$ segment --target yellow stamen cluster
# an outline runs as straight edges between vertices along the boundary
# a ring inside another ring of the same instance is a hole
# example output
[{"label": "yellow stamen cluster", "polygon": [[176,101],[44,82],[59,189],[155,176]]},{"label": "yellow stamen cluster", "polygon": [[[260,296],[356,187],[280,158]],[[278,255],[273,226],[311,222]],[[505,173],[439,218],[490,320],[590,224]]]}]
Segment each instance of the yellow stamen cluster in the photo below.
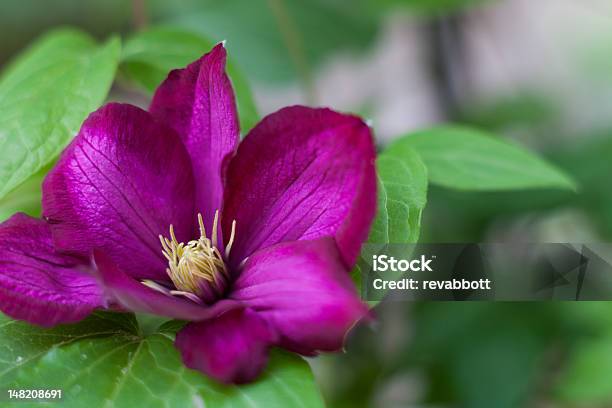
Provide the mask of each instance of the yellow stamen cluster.
[{"label": "yellow stamen cluster", "polygon": [[[173,226],[170,226],[170,240],[160,235],[159,238],[163,249],[162,253],[168,261],[167,273],[177,290],[169,291],[170,295],[180,295],[196,301],[202,295],[206,285],[211,284],[217,286],[220,279],[228,279],[228,271],[223,258],[217,247],[219,212],[215,211],[211,239],[207,237],[201,213],[197,215],[200,231],[200,238],[187,243],[179,242],[176,238]],[[234,241],[236,223],[233,221],[231,235],[225,250],[225,256],[228,256]]]}]

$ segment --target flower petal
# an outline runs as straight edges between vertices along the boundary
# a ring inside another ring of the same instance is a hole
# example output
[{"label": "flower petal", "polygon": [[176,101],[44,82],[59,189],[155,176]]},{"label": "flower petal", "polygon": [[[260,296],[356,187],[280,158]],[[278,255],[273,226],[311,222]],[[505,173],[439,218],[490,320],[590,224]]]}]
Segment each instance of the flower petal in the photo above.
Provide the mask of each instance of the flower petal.
[{"label": "flower petal", "polygon": [[229,163],[223,220],[224,236],[228,236],[232,221],[237,220],[237,233],[231,256],[234,266],[255,251],[285,241],[316,239],[325,236],[335,237],[347,266],[353,264],[368,233],[376,208],[375,152],[369,127],[357,117],[337,113],[328,109],[315,109],[296,106],[283,109],[263,119],[247,136],[239,147],[237,154]]},{"label": "flower petal", "polygon": [[208,53],[185,68],[172,71],[157,90],[149,110],[155,117],[161,119],[178,132],[187,148],[191,157],[197,184],[197,210],[204,215],[206,229],[211,230],[214,212],[221,209],[223,190],[221,171],[223,161],[226,156],[233,153],[239,140],[239,126],[234,95],[230,81],[225,72],[226,51],[223,45],[219,44]]},{"label": "flower petal", "polygon": [[51,223],[55,244],[59,249],[84,254],[97,247],[106,250],[122,270],[135,277],[166,280],[165,265],[158,234],[166,236],[171,223],[179,240],[193,239],[195,225],[193,188],[194,182],[187,152],[175,132],[158,123],[145,111],[130,105],[113,103],[105,106],[92,114],[84,123],[78,135],[62,155],[58,163],[43,182],[43,215]]},{"label": "flower petal", "polygon": [[248,382],[254,379],[266,365],[267,361],[268,348],[276,341],[277,335],[269,325],[253,311],[248,309],[235,309],[208,321],[189,324],[177,334],[175,344],[180,351],[184,362],[187,367],[200,371],[220,381],[227,383],[239,383]]},{"label": "flower petal", "polygon": [[222,300],[209,307],[197,304],[189,300],[167,295],[146,286],[120,270],[109,255],[96,249],[94,255],[98,274],[108,296],[125,308],[131,311],[148,313],[177,319],[195,321],[202,320],[217,316],[236,307],[241,307],[239,302],[231,300]]},{"label": "flower petal", "polygon": [[0,310],[13,318],[48,327],[58,324],[75,322],[85,318],[94,308],[106,306],[101,290],[94,277],[85,273],[91,269],[85,260],[68,255],[60,254],[54,251],[50,228],[44,221],[32,218],[24,214],[16,214],[0,225]]},{"label": "flower petal", "polygon": [[334,240],[329,237],[313,241],[299,241],[280,244],[257,252],[249,258],[234,285],[230,298],[238,300],[254,310],[278,330],[281,336],[281,346],[303,354],[313,354],[317,351],[335,351],[342,348],[346,334],[359,320],[368,315],[368,307],[359,300],[352,282],[337,250]]}]

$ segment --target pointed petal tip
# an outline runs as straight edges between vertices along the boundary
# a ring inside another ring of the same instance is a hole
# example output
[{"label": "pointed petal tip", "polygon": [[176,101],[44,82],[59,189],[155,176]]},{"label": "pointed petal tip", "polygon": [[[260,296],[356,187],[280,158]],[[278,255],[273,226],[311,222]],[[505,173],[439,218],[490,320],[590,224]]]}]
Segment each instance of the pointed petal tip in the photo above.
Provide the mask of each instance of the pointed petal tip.
[{"label": "pointed petal tip", "polygon": [[211,50],[211,51],[203,56],[204,59],[207,56],[213,56],[219,58],[225,58],[227,54],[226,46],[227,40],[223,40],[215,44],[215,45]]},{"label": "pointed petal tip", "polygon": [[232,157],[238,144],[240,132],[236,103],[231,81],[226,72],[227,54],[224,41],[214,45],[211,50],[184,68],[174,71],[157,89],[149,109],[153,116],[172,127],[180,136],[191,157],[191,162],[196,178],[209,180],[207,183],[199,183],[195,189],[197,211],[205,215],[205,229],[211,229],[212,215],[216,209],[221,208],[223,189],[222,175],[225,157]]}]

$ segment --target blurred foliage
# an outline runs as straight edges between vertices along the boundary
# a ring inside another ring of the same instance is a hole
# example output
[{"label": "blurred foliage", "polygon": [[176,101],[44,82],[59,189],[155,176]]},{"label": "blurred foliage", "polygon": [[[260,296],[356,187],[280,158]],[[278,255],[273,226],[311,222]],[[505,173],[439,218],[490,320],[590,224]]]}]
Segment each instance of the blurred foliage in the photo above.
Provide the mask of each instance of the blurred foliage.
[{"label": "blurred foliage", "polygon": [[71,26],[81,28],[99,38],[106,38],[110,33],[123,32],[128,28],[131,17],[131,6],[129,1],[121,0],[88,1],[70,0],[30,0],[26,1],[16,0],[3,0],[0,4],[0,33],[2,40],[0,47],[0,64],[22,49],[36,37],[52,28],[59,26]]},{"label": "blurred foliage", "polygon": [[[375,329],[363,327],[354,332],[345,354],[328,363],[337,380],[332,390],[328,390],[329,406],[333,408],[391,406],[377,400],[390,382],[400,381],[405,392],[403,406],[419,406],[483,408],[533,407],[553,403],[561,407],[608,407],[612,400],[612,388],[609,381],[612,346],[612,304],[608,302],[560,303],[520,303],[456,302],[423,303],[383,302],[378,308],[380,319]],[[395,346],[385,346],[380,333],[395,334]],[[425,381],[410,382],[406,380],[415,375]]]},{"label": "blurred foliage", "polygon": [[465,8],[475,6],[487,1],[493,1],[491,0],[378,0],[380,1],[370,0],[380,7],[399,7],[405,7],[409,9],[425,15],[437,15],[457,12]]},{"label": "blurred foliage", "polygon": [[[145,12],[151,23],[170,24],[203,34],[214,42],[227,40],[238,63],[251,79],[275,82],[294,79],[301,69],[311,70],[332,53],[348,50],[357,51],[366,49],[372,42],[378,30],[382,18],[389,12],[399,9],[426,15],[434,15],[451,12],[489,0],[248,0],[180,0],[171,2],[163,0],[148,0]],[[68,25],[85,28],[99,38],[117,32],[125,33],[132,28],[132,7],[130,1],[120,0],[53,0],[53,7],[49,7],[49,0],[3,0],[0,6],[0,30],[3,40],[0,50],[0,61],[5,60],[38,35],[50,28],[59,25]],[[287,33],[279,25],[282,18],[290,22],[291,32]],[[304,54],[302,62],[295,62],[295,52]],[[295,67],[303,62],[307,67]]]},{"label": "blurred foliage", "polygon": [[478,127],[496,131],[527,127],[532,129],[534,127],[555,119],[559,112],[553,101],[546,97],[531,91],[524,91],[511,95],[507,95],[473,102],[464,107],[464,112],[461,113],[462,120],[473,125]]},{"label": "blurred foliage", "polygon": [[612,131],[599,132],[595,135],[590,135],[580,138],[581,142],[574,146],[561,148],[555,155],[555,159],[562,167],[575,176],[580,184],[579,194],[574,197],[572,204],[583,210],[592,220],[602,237],[608,240],[612,239],[612,189],[608,187],[610,183],[612,156]]},{"label": "blurred foliage", "polygon": [[414,342],[405,350],[406,363],[423,365],[431,372],[432,380],[427,398],[432,402],[446,402],[461,401],[464,406],[489,408],[494,400],[494,407],[509,408],[528,405],[528,399],[538,388],[536,372],[542,364],[555,339],[557,330],[554,313],[549,305],[523,304],[503,304],[469,303],[456,306],[449,320],[449,304],[417,305]]},{"label": "blurred foliage", "polygon": [[[214,42],[227,40],[239,64],[252,79],[276,82],[295,78],[297,69],[286,36],[279,28],[279,19],[269,1],[263,0],[246,1],[242,0],[181,0],[177,1],[151,0],[146,2],[146,13],[151,23],[167,23],[203,34]],[[47,0],[34,0],[26,2],[15,0],[3,0],[0,6],[0,28],[3,40],[0,50],[0,61],[15,53],[36,36],[54,26],[69,25],[86,28],[95,35],[102,37],[114,32],[125,32],[131,28],[132,14],[131,2],[122,0],[101,0],[84,2],[79,0],[54,0],[51,8]],[[377,30],[378,15],[357,12],[365,9],[347,0],[338,1],[310,0],[281,0],[283,18],[289,19],[296,38],[308,64],[314,66],[321,62],[329,53],[345,49],[359,50],[370,44]]]},{"label": "blurred foliage", "polygon": [[[453,407],[529,407],[550,404],[561,407],[609,407],[612,403],[610,360],[612,353],[612,302],[571,303],[496,303],[384,305],[391,308],[400,308],[404,316],[407,331],[414,334],[388,375],[392,378],[400,371],[426,370],[426,402]],[[608,188],[612,156],[612,132],[598,131],[573,137],[565,144],[554,143],[547,145],[547,155],[550,160],[573,177],[580,187],[576,193],[550,190],[509,192],[464,192],[435,187],[430,188],[422,240],[428,242],[477,242],[488,238],[493,225],[500,222],[512,227],[512,220],[530,215],[535,219],[563,208],[574,208],[589,217],[604,241],[612,236],[612,194]],[[562,137],[554,126],[560,121],[554,104],[540,104],[541,99],[523,98],[502,104],[503,109],[492,106],[466,118],[486,128],[510,132],[520,127],[537,141],[540,135],[550,138],[551,131]],[[571,239],[573,231],[567,231],[567,239]],[[522,235],[519,239],[528,240],[529,236]]]},{"label": "blurred foliage", "polygon": [[588,404],[592,406],[598,405],[603,407],[612,404],[612,369],[612,333],[600,338],[586,340],[576,346],[576,352],[571,356],[567,367],[560,379],[557,389],[559,399],[574,404]]},{"label": "blurred foliage", "polygon": [[[307,69],[321,62],[330,53],[345,49],[354,50],[362,49],[370,43],[376,32],[376,16],[354,12],[360,8],[355,8],[352,1],[296,0],[286,0],[274,1],[256,0],[252,1],[236,0],[217,1],[213,0],[185,0],[178,2],[169,2],[162,0],[151,0],[152,18],[203,33],[215,41],[227,40],[239,64],[243,67],[248,67],[248,73],[254,79],[272,82],[292,79],[302,67],[297,67],[292,52],[303,53]],[[291,33],[284,33],[280,20],[287,20]],[[278,11],[274,6],[279,3]]]}]

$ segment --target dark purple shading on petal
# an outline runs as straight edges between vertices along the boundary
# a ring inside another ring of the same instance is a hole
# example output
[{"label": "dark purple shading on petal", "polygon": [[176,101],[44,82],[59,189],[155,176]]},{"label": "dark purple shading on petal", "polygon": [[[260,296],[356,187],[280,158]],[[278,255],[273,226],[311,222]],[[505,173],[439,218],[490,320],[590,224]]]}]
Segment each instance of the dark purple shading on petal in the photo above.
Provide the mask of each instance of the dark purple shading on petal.
[{"label": "dark purple shading on petal", "polygon": [[101,289],[93,276],[86,274],[92,269],[84,259],[58,253],[54,251],[50,227],[43,221],[32,218],[24,214],[16,214],[0,225],[0,310],[10,317],[47,327],[62,323],[71,323],[83,319],[97,307],[104,307],[105,303]]},{"label": "dark purple shading on petal", "polygon": [[249,258],[234,285],[230,298],[240,301],[254,310],[276,328],[281,336],[280,345],[293,351],[308,355],[321,351],[334,351],[342,349],[347,332],[361,319],[368,316],[368,307],[358,298],[353,284],[339,254],[333,238],[324,238],[314,241],[299,241],[280,244],[257,252]]},{"label": "dark purple shading on petal", "polygon": [[103,107],[89,116],[75,139],[63,153],[58,163],[43,182],[43,215],[51,223],[55,243],[58,249],[85,254],[96,248],[101,248],[111,255],[119,267],[131,276],[142,278],[166,279],[166,262],[163,257],[158,235],[168,236],[168,227],[173,224],[179,241],[193,239],[195,220],[193,215],[194,197],[194,182],[188,154],[175,132],[155,121],[146,111],[130,105],[113,103]]},{"label": "dark purple shading on petal", "polygon": [[200,371],[222,382],[229,383],[242,383],[251,381],[260,373],[267,363],[268,348],[276,341],[277,335],[269,325],[253,311],[248,309],[235,309],[208,321],[189,324],[177,334],[175,345],[180,350],[184,362],[187,367]]},{"label": "dark purple shading on petal", "polygon": [[224,158],[235,151],[239,138],[239,126],[233,90],[229,79],[225,72],[226,51],[223,45],[219,44],[208,53],[185,68],[172,71],[156,91],[149,110],[157,118],[165,122],[179,133],[191,157],[196,180],[197,210],[203,214],[206,228],[210,231],[215,210],[221,210],[223,191],[221,169]]},{"label": "dark purple shading on petal", "polygon": [[211,318],[237,307],[241,307],[239,302],[231,300],[222,300],[211,306],[200,305],[184,298],[169,296],[146,286],[120,270],[111,258],[103,252],[95,250],[95,262],[100,280],[108,296],[126,309],[131,311],[148,313],[177,319],[195,321]]},{"label": "dark purple shading on petal", "polygon": [[357,117],[342,114],[329,110],[296,106],[283,109],[266,117],[246,136],[228,167],[223,220],[224,236],[228,236],[232,220],[237,220],[236,241],[232,250],[231,259],[233,266],[257,250],[282,242],[315,239],[326,236],[335,237],[347,266],[353,264],[368,233],[376,208],[375,152],[371,134],[367,125]]}]

